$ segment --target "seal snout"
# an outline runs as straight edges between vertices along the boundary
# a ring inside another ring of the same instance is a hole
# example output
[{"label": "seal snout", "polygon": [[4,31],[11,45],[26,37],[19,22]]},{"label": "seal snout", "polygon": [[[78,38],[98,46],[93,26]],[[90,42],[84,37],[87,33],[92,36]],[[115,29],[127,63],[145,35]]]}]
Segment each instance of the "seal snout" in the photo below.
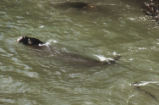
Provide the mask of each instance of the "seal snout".
[{"label": "seal snout", "polygon": [[23,36],[19,37],[16,41],[16,42],[20,42],[24,37],[25,36]]}]

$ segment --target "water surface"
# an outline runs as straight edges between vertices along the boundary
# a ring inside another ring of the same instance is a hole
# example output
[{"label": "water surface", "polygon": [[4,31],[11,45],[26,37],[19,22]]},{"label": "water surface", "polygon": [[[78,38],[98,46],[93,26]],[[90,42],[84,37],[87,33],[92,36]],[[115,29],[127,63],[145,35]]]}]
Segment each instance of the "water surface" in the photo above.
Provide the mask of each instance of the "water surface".
[{"label": "water surface", "polygon": [[[159,87],[159,59],[158,50],[159,52],[158,26],[153,22],[143,15],[140,4],[132,3],[131,0],[101,0],[87,1],[97,5],[97,8],[92,10],[82,10],[71,8],[64,9],[62,8],[55,8],[53,4],[64,2],[64,0],[15,0],[1,0],[0,7],[0,43],[1,41],[0,54],[0,104],[5,105],[158,105],[159,101],[159,93],[158,95]],[[70,62],[61,58],[56,60],[51,51],[34,49],[17,43],[15,42],[18,37],[25,35],[35,37],[49,43],[53,46],[63,51],[74,53],[94,59],[98,59],[93,55],[99,55],[107,57],[113,57],[114,54],[119,54],[122,56],[118,64],[98,66],[100,65],[93,65],[88,67],[84,65],[79,66],[78,62]]]}]

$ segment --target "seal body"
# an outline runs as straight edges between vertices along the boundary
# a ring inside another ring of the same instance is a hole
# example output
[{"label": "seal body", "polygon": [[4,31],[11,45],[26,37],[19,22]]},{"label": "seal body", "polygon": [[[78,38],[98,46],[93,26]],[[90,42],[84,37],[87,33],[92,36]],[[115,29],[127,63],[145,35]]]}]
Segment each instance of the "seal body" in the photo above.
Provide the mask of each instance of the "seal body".
[{"label": "seal body", "polygon": [[101,61],[85,56],[79,54],[66,52],[60,50],[59,48],[57,49],[53,47],[49,46],[45,46],[45,43],[36,38],[26,36],[22,36],[18,38],[17,41],[18,42],[23,44],[27,46],[32,46],[30,47],[41,49],[45,48],[46,51],[46,47],[50,53],[51,51],[51,55],[54,54],[52,55],[58,58],[57,60],[59,60],[64,59],[62,60],[68,62],[66,63],[71,62],[69,63],[74,64],[75,62],[75,65],[78,61],[78,65],[82,64],[83,65],[90,66],[97,65],[112,64],[116,63],[116,61],[118,61],[120,57],[121,56],[119,56],[112,58],[108,58]]},{"label": "seal body", "polygon": [[44,44],[44,42],[43,42],[38,39],[30,37],[24,36],[22,36],[18,38],[17,41],[17,42],[21,43],[25,45],[34,46],[39,46],[40,44]]}]

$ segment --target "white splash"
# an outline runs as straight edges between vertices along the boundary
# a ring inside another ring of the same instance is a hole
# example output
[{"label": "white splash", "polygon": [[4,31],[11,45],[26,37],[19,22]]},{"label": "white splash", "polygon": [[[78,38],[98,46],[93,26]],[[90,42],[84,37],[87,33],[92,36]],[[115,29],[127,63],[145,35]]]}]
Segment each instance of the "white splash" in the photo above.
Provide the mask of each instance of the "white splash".
[{"label": "white splash", "polygon": [[131,58],[130,57],[129,61],[133,61],[135,59]]},{"label": "white splash", "polygon": [[144,86],[150,84],[159,84],[159,82],[155,81],[140,81],[140,83],[135,83],[134,86]]},{"label": "white splash", "polygon": [[120,54],[118,54],[118,53],[114,51],[112,54],[115,56],[120,56]]},{"label": "white splash", "polygon": [[146,50],[148,48],[142,47],[137,48],[140,50]]},{"label": "white splash", "polygon": [[137,20],[135,19],[137,18],[129,17],[128,20],[133,21]]},{"label": "white splash", "polygon": [[38,27],[40,28],[44,28],[46,26],[42,25],[40,26]]},{"label": "white splash", "polygon": [[107,58],[102,55],[93,55],[96,56],[100,61],[104,62],[102,61],[110,62],[108,61],[113,61],[115,60],[111,58]]},{"label": "white splash", "polygon": [[58,41],[56,40],[48,40],[47,42],[43,44],[39,44],[39,46],[47,46],[47,47],[51,45],[52,41],[54,43],[58,43]]},{"label": "white splash", "polygon": [[15,41],[18,42],[21,40],[22,40],[23,36],[20,37]]},{"label": "white splash", "polygon": [[47,42],[43,44],[39,44],[40,47],[44,46],[48,46],[47,47],[51,45],[49,44],[51,43]]}]

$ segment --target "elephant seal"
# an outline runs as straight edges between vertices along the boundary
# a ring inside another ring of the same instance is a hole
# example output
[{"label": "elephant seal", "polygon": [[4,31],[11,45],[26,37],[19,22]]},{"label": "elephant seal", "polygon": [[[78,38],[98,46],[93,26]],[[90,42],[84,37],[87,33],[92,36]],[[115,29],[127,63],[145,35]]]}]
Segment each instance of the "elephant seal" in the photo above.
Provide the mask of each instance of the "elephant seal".
[{"label": "elephant seal", "polygon": [[[47,49],[48,47],[51,52],[52,53],[53,53],[60,59],[62,59],[68,62],[68,61],[72,62],[71,61],[74,63],[77,62],[75,63],[80,62],[77,64],[81,64],[79,63],[86,65],[94,65],[101,64],[99,65],[108,64],[112,64],[116,63],[116,61],[120,59],[120,56],[117,56],[113,58],[103,58],[105,59],[101,61],[99,60],[87,57],[86,57],[82,55],[71,53],[60,51],[60,49],[55,49],[50,46],[46,46]],[[39,40],[39,39],[31,37],[26,36],[22,36],[18,38],[17,41],[19,43],[21,43],[27,46],[31,46],[35,48],[41,49],[41,48],[45,47],[45,45],[46,43]],[[97,58],[99,58],[98,56]]]}]

